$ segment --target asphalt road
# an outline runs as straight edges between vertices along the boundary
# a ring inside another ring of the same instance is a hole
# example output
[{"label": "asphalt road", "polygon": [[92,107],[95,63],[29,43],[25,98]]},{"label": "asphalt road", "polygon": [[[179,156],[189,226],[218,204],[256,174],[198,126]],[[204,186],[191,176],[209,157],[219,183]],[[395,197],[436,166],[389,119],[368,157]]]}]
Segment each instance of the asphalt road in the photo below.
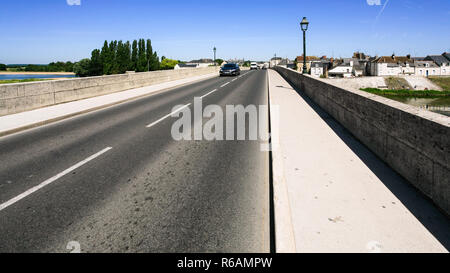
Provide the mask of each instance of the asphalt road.
[{"label": "asphalt road", "polygon": [[[194,98],[208,94],[203,100],[203,106],[214,104],[225,110],[225,105],[267,105],[267,71],[251,71],[238,78],[213,78],[76,117],[9,136],[0,138],[0,252],[70,252],[66,247],[79,243],[82,252],[270,252],[269,199],[269,154],[261,151],[260,141],[174,141],[171,135],[171,126],[178,119],[171,117],[160,119],[170,114],[174,105],[188,105],[192,111]],[[152,127],[146,126],[157,121]]]}]

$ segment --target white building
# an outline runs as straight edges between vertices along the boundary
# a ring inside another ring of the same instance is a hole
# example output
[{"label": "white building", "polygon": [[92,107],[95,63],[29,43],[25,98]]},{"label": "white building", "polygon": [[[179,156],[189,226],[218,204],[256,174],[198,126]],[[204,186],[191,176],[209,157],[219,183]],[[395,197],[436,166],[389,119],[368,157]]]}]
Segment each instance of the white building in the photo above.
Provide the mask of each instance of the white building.
[{"label": "white building", "polygon": [[334,77],[332,76],[348,78],[349,77],[358,77],[363,76],[365,75],[366,67],[366,62],[364,62],[354,58],[344,58],[342,63],[332,69],[328,72],[329,76]]},{"label": "white building", "polygon": [[332,66],[331,62],[327,59],[321,59],[323,60],[312,61],[310,65],[310,74],[315,77],[326,76],[328,76],[329,72],[329,68]]},{"label": "white building", "polygon": [[446,58],[446,54],[448,54],[449,53],[445,53],[441,55],[430,55],[423,59],[426,61],[433,61],[438,67],[439,65],[439,75],[445,76],[449,76],[450,74],[450,60]]},{"label": "white building", "polygon": [[420,76],[428,77],[429,76],[436,76],[441,75],[441,69],[436,63],[432,61],[428,61],[424,60],[425,61],[416,61],[415,64],[415,75]]},{"label": "white building", "polygon": [[282,60],[282,58],[280,57],[275,57],[271,59],[270,62],[270,67],[274,67],[278,65],[279,65]]},{"label": "white building", "polygon": [[323,65],[319,62],[313,62],[311,65],[311,71],[310,69],[311,75],[312,76],[317,77],[321,77],[319,76],[324,75],[324,70]]},{"label": "white building", "polygon": [[401,68],[401,73],[405,75],[414,75],[415,73],[415,65],[414,63],[406,62],[407,63],[400,64]]},{"label": "white building", "polygon": [[353,66],[349,63],[346,64],[344,63],[337,66],[330,70],[329,71],[328,73],[330,77],[341,77],[348,78],[353,76]]},{"label": "white building", "polygon": [[384,56],[377,58],[369,63],[369,67],[370,75],[375,76],[385,76],[410,75],[415,73],[414,62],[409,55],[407,56],[397,56],[393,55],[391,56]]},{"label": "white building", "polygon": [[[285,68],[289,68],[293,69],[295,66],[294,62],[286,58],[282,59],[278,64],[278,66],[280,66]],[[262,68],[262,65],[264,64],[259,64],[259,67]]]}]

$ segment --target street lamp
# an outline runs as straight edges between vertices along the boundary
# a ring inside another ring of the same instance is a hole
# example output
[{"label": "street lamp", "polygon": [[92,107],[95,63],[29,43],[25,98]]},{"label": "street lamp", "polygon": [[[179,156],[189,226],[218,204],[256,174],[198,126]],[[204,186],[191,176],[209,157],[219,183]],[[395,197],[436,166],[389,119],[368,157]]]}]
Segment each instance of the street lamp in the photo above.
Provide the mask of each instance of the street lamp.
[{"label": "street lamp", "polygon": [[213,48],[214,54],[214,59],[215,67],[217,65],[216,60],[216,49],[217,51],[216,47]]},{"label": "street lamp", "polygon": [[303,17],[303,19],[300,24],[303,32],[303,49],[304,47],[303,54],[303,74],[305,74],[307,69],[306,62],[306,32],[308,29],[309,22],[308,21],[306,17]]}]

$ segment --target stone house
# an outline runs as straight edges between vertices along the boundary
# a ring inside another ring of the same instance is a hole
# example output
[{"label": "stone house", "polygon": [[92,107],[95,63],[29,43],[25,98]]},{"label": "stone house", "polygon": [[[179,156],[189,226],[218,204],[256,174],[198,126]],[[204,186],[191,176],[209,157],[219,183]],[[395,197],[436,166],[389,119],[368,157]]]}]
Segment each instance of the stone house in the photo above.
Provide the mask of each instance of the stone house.
[{"label": "stone house", "polygon": [[441,55],[429,55],[423,60],[428,61],[433,61],[438,67],[439,65],[440,70],[438,75],[447,76],[449,76],[450,74],[450,59],[447,59],[444,55],[449,53],[444,53]]},{"label": "stone house", "polygon": [[270,61],[270,67],[274,67],[278,65],[279,65],[279,64],[282,60],[282,58],[280,57],[273,57]]},{"label": "stone house", "polygon": [[[315,61],[321,60],[318,57],[314,56],[307,56],[306,59],[307,72],[309,72],[311,68],[311,64],[314,60]],[[304,59],[303,55],[301,56],[297,56],[296,60],[297,62],[297,71],[301,73],[303,71],[303,67]]]},{"label": "stone house", "polygon": [[336,77],[358,77],[366,75],[366,70],[367,60],[361,60],[357,58],[345,58],[339,60],[337,65],[329,71],[329,76]]},{"label": "stone house", "polygon": [[415,66],[416,70],[415,71],[415,75],[420,76],[428,77],[429,76],[436,76],[440,75],[441,68],[433,61],[429,61],[425,60],[423,61],[417,61],[415,62]]},{"label": "stone house", "polygon": [[387,76],[408,75],[413,75],[415,72],[414,61],[410,55],[404,56],[395,56],[394,54],[391,56],[382,56],[375,59],[369,62],[369,71],[370,75],[375,76]]},{"label": "stone house", "polygon": [[322,60],[313,61],[311,62],[310,67],[310,72],[311,76],[318,77],[323,76],[328,77],[328,73],[329,71],[332,67],[332,63],[330,60],[326,59],[320,59]]},{"label": "stone house", "polygon": [[337,77],[348,78],[353,76],[353,65],[350,63],[341,63],[330,70],[328,73],[330,77]]}]

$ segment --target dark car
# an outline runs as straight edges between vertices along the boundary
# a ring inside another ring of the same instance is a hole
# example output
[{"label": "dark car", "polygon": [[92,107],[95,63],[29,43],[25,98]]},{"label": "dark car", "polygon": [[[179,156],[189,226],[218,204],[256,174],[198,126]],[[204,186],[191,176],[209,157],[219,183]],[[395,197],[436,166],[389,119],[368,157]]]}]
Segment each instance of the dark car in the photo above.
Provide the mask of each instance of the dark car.
[{"label": "dark car", "polygon": [[227,63],[229,64],[225,64],[222,68],[221,66],[220,72],[220,76],[233,76],[240,75],[241,73],[241,71],[239,65],[234,63]]}]

